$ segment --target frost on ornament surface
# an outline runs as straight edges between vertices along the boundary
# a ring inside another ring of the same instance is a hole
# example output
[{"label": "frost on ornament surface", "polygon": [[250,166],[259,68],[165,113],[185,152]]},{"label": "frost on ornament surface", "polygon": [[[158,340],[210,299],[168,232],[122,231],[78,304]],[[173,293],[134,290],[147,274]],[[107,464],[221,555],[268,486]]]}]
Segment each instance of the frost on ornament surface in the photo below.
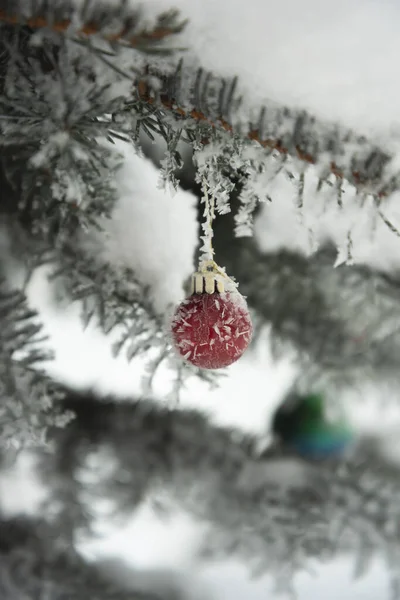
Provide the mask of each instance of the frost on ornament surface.
[{"label": "frost on ornament surface", "polygon": [[172,332],[177,349],[185,360],[200,368],[207,369],[216,369],[228,366],[237,360],[247,348],[251,340],[253,328],[249,315],[246,301],[238,291],[227,291],[223,293],[206,294],[192,294],[179,306],[175,314],[172,325]]}]

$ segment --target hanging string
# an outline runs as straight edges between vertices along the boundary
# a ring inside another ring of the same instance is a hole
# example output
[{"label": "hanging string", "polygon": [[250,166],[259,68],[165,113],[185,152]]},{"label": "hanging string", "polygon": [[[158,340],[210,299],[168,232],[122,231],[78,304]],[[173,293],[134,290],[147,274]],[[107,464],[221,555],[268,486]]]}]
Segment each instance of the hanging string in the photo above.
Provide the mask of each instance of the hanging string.
[{"label": "hanging string", "polygon": [[201,236],[203,243],[199,264],[199,272],[209,272],[211,271],[221,276],[225,279],[230,279],[225,272],[214,260],[213,235],[214,237],[213,226],[213,222],[215,218],[215,198],[213,193],[210,198],[207,182],[205,178],[203,178],[202,188],[203,196],[202,202],[203,200],[205,206],[203,215],[205,218],[202,224],[203,236]]},{"label": "hanging string", "polygon": [[204,244],[202,248],[203,253],[201,257],[200,264],[204,262],[214,261],[213,234],[213,223],[215,216],[215,200],[213,195],[209,196],[207,183],[205,179],[203,179],[202,192],[203,190],[203,199],[205,207],[203,215],[205,219],[202,225],[204,235],[202,237]]}]

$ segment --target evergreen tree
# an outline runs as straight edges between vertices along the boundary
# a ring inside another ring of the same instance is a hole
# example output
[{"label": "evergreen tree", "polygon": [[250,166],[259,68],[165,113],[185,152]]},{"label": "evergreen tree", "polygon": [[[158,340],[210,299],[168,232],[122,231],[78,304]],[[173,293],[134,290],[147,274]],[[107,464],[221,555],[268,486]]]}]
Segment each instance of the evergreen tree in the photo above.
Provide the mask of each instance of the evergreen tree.
[{"label": "evergreen tree", "polygon": [[[149,596],[108,588],[97,572],[77,555],[75,545],[77,533],[92,530],[85,492],[110,499],[119,514],[134,511],[149,494],[168,492],[170,499],[213,526],[205,554],[239,555],[262,571],[271,571],[282,584],[290,585],[291,576],[309,560],[351,549],[357,558],[357,573],[362,574],[375,554],[384,554],[391,572],[394,596],[399,590],[400,513],[398,473],[371,440],[358,440],[348,453],[319,460],[300,456],[281,438],[260,451],[259,440],[238,430],[218,427],[201,413],[170,403],[190,376],[218,386],[218,374],[189,364],[175,352],[164,316],[167,308],[137,271],[106,259],[107,224],[119,202],[118,179],[126,146],[156,164],[162,186],[188,190],[197,197],[199,226],[207,199],[215,205],[214,243],[215,259],[238,284],[253,317],[253,345],[264,343],[262,335],[268,326],[274,355],[294,353],[301,374],[294,395],[297,399],[307,390],[324,390],[333,404],[343,388],[367,380],[398,383],[400,338],[398,332],[400,278],[396,272],[360,265],[354,260],[360,235],[368,236],[368,219],[385,228],[386,236],[400,236],[387,210],[400,185],[395,155],[375,141],[339,125],[322,122],[307,112],[272,103],[254,107],[249,90],[241,90],[240,77],[230,80],[204,70],[190,48],[179,48],[179,35],[185,28],[185,16],[173,11],[155,17],[131,7],[128,3],[18,1],[0,1],[0,213],[1,217],[0,294],[0,443],[2,464],[8,464],[15,450],[29,447],[40,460],[40,472],[50,491],[43,520],[0,520],[0,596],[6,600],[50,598],[118,599]],[[84,326],[95,322],[113,341],[110,352],[144,360],[142,395],[123,402],[94,392],[69,390],[48,371],[55,350],[43,332],[40,315],[31,307],[26,293],[35,272],[46,265],[58,305],[80,304]],[[277,185],[291,186],[294,212],[310,241],[310,255],[287,250],[264,252],[251,233],[263,219],[262,203],[279,203],[273,192]],[[335,210],[346,227],[341,239],[327,239],[318,247],[305,202],[312,192],[330,217]],[[173,390],[166,390],[164,406],[154,400],[152,383],[159,369],[166,367],[174,374]],[[90,486],[78,476],[92,452],[110,464]],[[210,239],[209,222],[193,257],[193,271]],[[285,475],[285,468],[294,461],[303,476],[297,480]],[[161,286],[168,284],[170,273],[158,274]],[[357,230],[354,215],[366,218]],[[178,282],[183,298],[187,282]]]}]

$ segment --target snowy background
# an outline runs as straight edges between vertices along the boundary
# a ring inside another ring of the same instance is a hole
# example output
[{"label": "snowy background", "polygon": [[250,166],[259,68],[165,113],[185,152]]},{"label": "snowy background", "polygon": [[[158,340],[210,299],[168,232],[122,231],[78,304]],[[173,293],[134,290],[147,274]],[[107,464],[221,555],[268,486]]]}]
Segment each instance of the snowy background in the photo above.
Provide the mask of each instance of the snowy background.
[{"label": "snowy background", "polygon": [[[400,54],[400,38],[397,31],[400,20],[400,3],[386,0],[301,0],[246,0],[175,0],[174,4],[191,20],[182,40],[201,61],[202,66],[222,75],[240,75],[240,85],[250,91],[255,103],[269,98],[279,103],[306,109],[322,119],[351,127],[395,149],[400,128],[400,108],[397,97],[397,58]],[[193,252],[198,235],[193,195],[179,190],[173,197],[158,188],[158,172],[148,160],[135,156],[132,150],[121,145],[126,161],[119,180],[120,200],[110,225],[106,251],[114,262],[127,264],[137,272],[143,282],[151,285],[155,301],[160,310],[182,298],[182,283],[193,270]],[[170,523],[160,521],[146,504],[122,530],[115,531],[98,522],[104,537],[95,543],[83,541],[81,550],[91,561],[119,556],[141,572],[143,587],[158,580],[153,569],[158,570],[160,585],[165,585],[165,571],[174,573],[184,589],[206,593],[217,600],[269,600],[276,597],[269,578],[252,581],[244,566],[231,561],[207,566],[198,561],[195,554],[204,533],[202,526],[178,510]],[[118,396],[134,395],[139,391],[142,372],[140,361],[127,364],[124,358],[111,359],[109,341],[94,327],[82,332],[78,306],[56,307],[44,270],[37,271],[29,290],[31,302],[40,310],[57,356],[49,371],[57,378],[79,388],[88,387]],[[290,358],[274,364],[262,339],[259,347],[228,369],[228,375],[214,392],[199,384],[189,386],[182,396],[182,406],[194,406],[207,412],[215,423],[233,425],[258,434],[264,433],[270,414],[292,382],[296,372]],[[280,200],[265,207],[256,224],[255,237],[263,250],[289,246],[303,252],[309,252],[309,226],[319,242],[328,237],[338,242],[345,237],[343,218],[334,208],[323,215],[317,211],[311,191],[306,195],[304,211],[306,227],[302,230],[293,211],[292,190],[279,179],[270,195]],[[300,600],[348,598],[355,600],[385,600],[389,589],[383,564],[376,562],[367,577],[356,583],[351,582],[351,561],[345,556],[331,564],[317,566],[317,575],[300,574],[295,581]],[[10,514],[22,511],[35,512],[44,493],[36,480],[29,455],[22,456],[18,469],[0,477],[1,508]],[[400,265],[400,240],[371,220],[367,234],[359,229],[356,260],[389,269]],[[377,391],[367,386],[361,392],[349,390],[349,416],[359,428],[372,430],[379,414],[382,431],[400,421],[400,415],[390,405],[383,414],[375,404]],[[168,0],[146,0],[148,14],[172,7]],[[161,400],[168,385],[168,373],[162,373],[156,381],[156,396]],[[391,199],[392,217],[396,218],[396,198]]]}]

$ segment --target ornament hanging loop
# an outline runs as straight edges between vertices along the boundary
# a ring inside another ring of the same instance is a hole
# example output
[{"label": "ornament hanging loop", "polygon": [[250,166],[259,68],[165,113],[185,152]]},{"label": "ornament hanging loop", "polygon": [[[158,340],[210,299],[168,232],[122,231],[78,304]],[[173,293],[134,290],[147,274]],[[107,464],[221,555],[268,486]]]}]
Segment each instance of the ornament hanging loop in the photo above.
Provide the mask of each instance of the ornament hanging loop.
[{"label": "ornament hanging loop", "polygon": [[191,290],[191,294],[204,294],[223,293],[228,288],[233,289],[237,286],[227,275],[225,271],[214,261],[213,234],[213,223],[215,216],[215,198],[213,193],[210,198],[207,181],[203,177],[202,189],[203,193],[204,211],[204,220],[202,224],[203,235],[201,238],[203,242],[199,264],[198,272],[194,273],[192,277]]}]

